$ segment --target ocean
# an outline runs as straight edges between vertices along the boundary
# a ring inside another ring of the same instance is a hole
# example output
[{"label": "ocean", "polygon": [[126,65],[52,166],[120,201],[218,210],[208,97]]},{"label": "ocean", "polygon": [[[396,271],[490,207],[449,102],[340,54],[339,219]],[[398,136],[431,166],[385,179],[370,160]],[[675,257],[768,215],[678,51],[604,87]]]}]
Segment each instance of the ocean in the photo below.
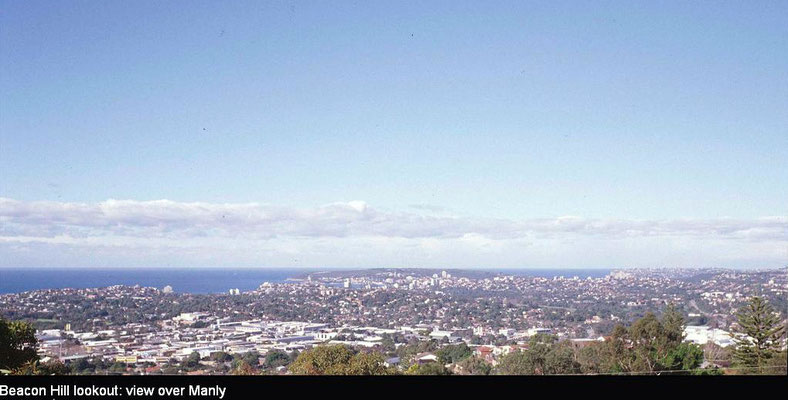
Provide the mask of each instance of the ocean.
[{"label": "ocean", "polygon": [[[34,290],[45,289],[105,287],[115,285],[136,285],[160,288],[169,285],[175,292],[199,294],[214,293],[224,293],[231,289],[237,288],[243,291],[253,290],[264,282],[277,283],[286,282],[288,278],[293,278],[308,273],[321,271],[342,270],[329,268],[0,268],[0,293],[17,293]],[[551,278],[557,276],[586,278],[591,277],[596,278],[603,277],[609,273],[610,269],[540,269],[484,269],[484,271],[497,272],[520,276],[533,276]]]}]

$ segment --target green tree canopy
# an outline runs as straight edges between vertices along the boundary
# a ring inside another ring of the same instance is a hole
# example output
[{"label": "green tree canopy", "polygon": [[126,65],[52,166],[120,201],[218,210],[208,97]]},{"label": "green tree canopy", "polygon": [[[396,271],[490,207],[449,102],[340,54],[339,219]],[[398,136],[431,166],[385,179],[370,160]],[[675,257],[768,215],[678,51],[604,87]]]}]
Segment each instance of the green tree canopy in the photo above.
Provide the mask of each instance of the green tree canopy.
[{"label": "green tree canopy", "polygon": [[581,369],[580,363],[576,360],[574,350],[569,341],[558,342],[556,336],[541,334],[537,334],[530,338],[527,348],[521,351],[513,351],[501,358],[497,371],[499,374],[510,375],[536,375],[559,374],[571,374],[580,373]]},{"label": "green tree canopy", "polygon": [[652,313],[647,313],[628,328],[618,324],[605,342],[592,343],[577,351],[577,360],[581,372],[603,374],[654,373],[688,374],[700,367],[704,358],[703,349],[695,344],[683,342],[684,336],[684,317],[673,305],[669,305],[659,319]]},{"label": "green tree canopy", "polygon": [[210,354],[210,359],[211,361],[220,362],[225,362],[230,361],[234,358],[231,355],[223,351],[217,351],[219,352],[214,352]]},{"label": "green tree canopy", "polygon": [[779,316],[771,306],[761,297],[755,296],[743,307],[737,313],[738,327],[737,331],[738,335],[734,335],[735,347],[733,353],[734,365],[749,373],[769,374],[775,372],[768,369],[774,358],[778,356],[780,352],[785,331],[785,327]]},{"label": "green tree canopy", "polygon": [[449,345],[445,346],[439,350],[435,353],[438,357],[440,362],[444,364],[456,363],[465,359],[472,355],[472,351],[469,346],[465,343],[454,345]]},{"label": "green tree canopy", "polygon": [[20,321],[10,321],[0,318],[0,369],[7,370],[16,370],[24,365],[38,360],[37,349],[38,342],[35,336],[35,328],[28,323]]},{"label": "green tree canopy", "polygon": [[382,356],[378,354],[356,353],[349,347],[342,345],[331,345],[329,346],[320,346],[301,352],[289,368],[292,373],[302,375],[383,375],[388,373]]},{"label": "green tree canopy", "polygon": [[240,361],[236,366],[231,372],[232,375],[259,375],[258,371],[252,366],[244,360],[240,360]]},{"label": "green tree canopy", "polygon": [[446,368],[443,364],[436,362],[429,362],[431,363],[419,364],[413,364],[406,372],[406,374],[411,375],[452,375],[451,371]]},{"label": "green tree canopy", "polygon": [[274,349],[268,351],[265,356],[264,361],[264,366],[267,368],[275,368],[288,365],[292,360],[290,355],[283,351],[278,349]]},{"label": "green tree canopy", "polygon": [[461,369],[462,373],[468,375],[490,375],[492,371],[492,365],[486,361],[480,358],[472,356],[464,359],[457,364]]}]

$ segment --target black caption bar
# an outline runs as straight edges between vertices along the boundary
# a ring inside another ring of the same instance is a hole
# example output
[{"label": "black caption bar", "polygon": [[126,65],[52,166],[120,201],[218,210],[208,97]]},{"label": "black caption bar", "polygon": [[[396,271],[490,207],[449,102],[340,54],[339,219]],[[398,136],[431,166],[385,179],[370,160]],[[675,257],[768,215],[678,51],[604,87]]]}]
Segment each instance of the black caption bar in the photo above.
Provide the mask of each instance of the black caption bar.
[{"label": "black caption bar", "polygon": [[752,385],[766,391],[770,386],[783,388],[785,377],[723,376],[712,377],[682,376],[617,377],[609,376],[377,376],[121,376],[0,376],[0,400],[15,399],[83,400],[96,399],[120,399],[131,400],[154,399],[187,399],[210,400],[251,399],[285,393],[289,396],[317,391],[323,397],[356,398],[375,399],[376,397],[426,395],[433,394],[444,398],[453,393],[466,397],[475,394],[488,396],[503,387],[526,393],[541,391],[563,395],[576,390],[581,394],[600,393],[615,388],[615,392],[623,394],[630,390],[646,390],[652,393],[675,393],[676,386],[680,386],[683,394],[695,392],[706,395],[712,392],[722,393]]}]

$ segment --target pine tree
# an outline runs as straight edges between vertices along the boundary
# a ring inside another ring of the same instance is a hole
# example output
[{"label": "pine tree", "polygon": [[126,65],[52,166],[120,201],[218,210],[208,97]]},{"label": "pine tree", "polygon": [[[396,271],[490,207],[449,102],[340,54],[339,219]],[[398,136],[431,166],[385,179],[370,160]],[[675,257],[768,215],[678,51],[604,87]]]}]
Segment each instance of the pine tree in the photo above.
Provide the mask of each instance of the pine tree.
[{"label": "pine tree", "polygon": [[747,372],[770,373],[764,369],[779,352],[781,347],[781,341],[785,328],[775,310],[762,298],[755,295],[746,306],[742,307],[737,314],[740,335],[734,335],[734,340],[736,344],[733,354],[734,361],[738,366],[746,368]]},{"label": "pine tree", "polygon": [[683,341],[684,337],[685,320],[681,312],[677,309],[673,303],[670,303],[666,308],[662,315],[661,322],[664,328],[669,345],[676,346]]}]

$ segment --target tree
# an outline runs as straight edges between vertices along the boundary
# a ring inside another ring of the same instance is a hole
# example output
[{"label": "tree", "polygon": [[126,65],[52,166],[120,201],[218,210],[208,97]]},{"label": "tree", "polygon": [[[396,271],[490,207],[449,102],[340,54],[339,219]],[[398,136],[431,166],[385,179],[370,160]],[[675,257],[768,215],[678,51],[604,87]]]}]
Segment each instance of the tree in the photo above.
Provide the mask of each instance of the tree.
[{"label": "tree", "polygon": [[385,368],[383,357],[378,354],[356,353],[349,347],[342,345],[333,345],[329,346],[319,346],[301,353],[290,366],[290,371],[295,374],[304,375],[383,375],[388,374],[389,370]]},{"label": "tree", "polygon": [[525,354],[528,367],[530,369],[529,374],[543,375],[547,373],[547,361],[553,345],[557,340],[555,336],[544,334],[538,334],[531,337],[529,340],[527,350],[523,353]]},{"label": "tree", "polygon": [[199,367],[201,358],[198,352],[192,352],[183,362],[183,367],[187,369],[195,369]]},{"label": "tree", "polygon": [[117,374],[125,373],[128,367],[126,363],[115,361],[108,369],[108,371]]},{"label": "tree", "polygon": [[379,354],[367,353],[358,353],[351,358],[348,366],[345,372],[349,375],[387,375],[389,372],[385,366],[383,357]]},{"label": "tree", "polygon": [[394,341],[390,336],[386,334],[381,341],[381,349],[384,353],[389,354],[393,354],[396,350],[396,346]]},{"label": "tree", "polygon": [[276,368],[282,366],[288,365],[291,361],[290,356],[286,352],[277,349],[273,349],[268,351],[265,356],[264,363],[265,368]]},{"label": "tree", "polygon": [[684,371],[697,369],[703,361],[703,351],[698,345],[683,343],[684,335],[684,317],[670,304],[660,319],[650,312],[636,321],[628,329],[618,324],[614,329],[610,338],[600,347],[594,345],[580,352],[579,361],[584,372],[601,373],[639,373],[644,372],[657,374],[663,371]]},{"label": "tree", "polygon": [[663,327],[664,338],[660,340],[658,351],[660,367],[664,370],[693,370],[699,368],[704,359],[704,352],[702,348],[696,344],[684,343],[685,333],[685,320],[683,315],[677,309],[674,304],[670,303],[667,307],[662,316],[660,321]]},{"label": "tree", "polygon": [[231,372],[232,375],[258,375],[258,371],[248,363],[242,359],[235,368]]},{"label": "tree", "polygon": [[291,365],[289,370],[295,374],[304,375],[344,375],[346,367],[353,355],[352,349],[342,345],[333,345],[331,346],[319,346],[301,353],[295,361]]},{"label": "tree", "polygon": [[663,326],[653,313],[648,312],[644,317],[634,322],[628,331],[628,336],[632,344],[632,348],[635,357],[634,366],[636,371],[652,372],[662,369],[658,362],[659,356],[659,352],[665,348],[663,346],[666,339],[666,333]]},{"label": "tree", "polygon": [[492,371],[492,367],[489,363],[482,359],[474,356],[463,359],[458,364],[463,374],[468,375],[489,375]]},{"label": "tree", "polygon": [[254,367],[258,365],[259,363],[260,354],[256,351],[248,351],[250,352],[246,352],[241,355],[241,359],[245,362]]},{"label": "tree", "polygon": [[437,351],[438,347],[437,342],[432,340],[424,341],[419,341],[415,338],[406,345],[398,347],[396,351],[397,356],[401,359],[403,365],[407,366],[414,362],[415,355],[420,353]]},{"label": "tree", "polygon": [[768,367],[781,350],[781,340],[785,332],[785,327],[777,314],[769,304],[759,296],[755,296],[743,307],[737,312],[738,327],[737,331],[738,335],[733,336],[735,344],[733,355],[734,365],[745,369],[744,371],[749,373],[768,374],[774,373]]},{"label": "tree", "polygon": [[552,345],[544,360],[544,374],[576,374],[581,372],[580,363],[576,361],[574,351],[570,341],[563,341]]},{"label": "tree", "polygon": [[593,342],[581,348],[577,351],[577,359],[582,373],[591,374],[597,374],[612,370],[611,365],[603,365],[606,359],[607,352],[606,354],[607,347],[605,343],[601,342]]},{"label": "tree", "polygon": [[79,359],[72,361],[70,364],[72,374],[82,374],[95,371],[95,366],[91,365],[89,361],[85,358],[79,358]]},{"label": "tree", "polygon": [[29,363],[34,363],[38,361],[38,356],[36,351],[38,342],[35,336],[35,329],[31,324],[20,321],[13,321],[9,322],[0,317],[0,369],[9,370],[15,370]]},{"label": "tree", "polygon": [[472,351],[469,346],[465,343],[461,343],[461,344],[445,346],[439,350],[435,353],[441,363],[445,364],[456,363],[465,359],[472,355]]},{"label": "tree", "polygon": [[704,357],[704,352],[699,345],[688,343],[679,343],[677,346],[669,351],[666,356],[661,359],[660,362],[665,370],[675,371],[676,370],[693,370],[699,368],[703,361]]},{"label": "tree", "polygon": [[611,373],[629,372],[635,370],[635,358],[631,343],[628,330],[624,326],[619,324],[614,327],[610,340],[606,340],[603,350],[602,372]]},{"label": "tree", "polygon": [[530,338],[527,349],[520,351],[513,351],[501,358],[498,368],[498,373],[506,375],[537,375],[560,374],[575,374],[581,372],[581,365],[575,358],[575,353],[570,342],[566,341],[558,342],[556,336],[541,334],[537,334]]},{"label": "tree", "polygon": [[210,354],[210,357],[209,357],[211,361],[220,362],[225,362],[230,361],[234,358],[229,354],[228,353],[221,351],[217,351],[219,352],[214,352]]},{"label": "tree", "polygon": [[406,374],[411,375],[452,375],[451,371],[447,369],[444,365],[434,362],[423,364],[413,364],[406,372]]},{"label": "tree", "polygon": [[34,360],[26,362],[17,368],[11,371],[11,375],[41,375],[41,372],[39,368],[38,362]]},{"label": "tree", "polygon": [[530,375],[534,374],[534,369],[530,358],[525,351],[514,351],[503,356],[499,361],[497,368],[497,373],[504,375]]},{"label": "tree", "polygon": [[663,327],[667,346],[668,345],[677,345],[682,342],[685,336],[684,332],[685,322],[683,315],[678,311],[673,303],[668,305],[661,318],[661,323]]},{"label": "tree", "polygon": [[45,375],[65,375],[70,373],[69,369],[60,361],[56,359],[51,360],[46,362],[39,365],[40,374]]}]

